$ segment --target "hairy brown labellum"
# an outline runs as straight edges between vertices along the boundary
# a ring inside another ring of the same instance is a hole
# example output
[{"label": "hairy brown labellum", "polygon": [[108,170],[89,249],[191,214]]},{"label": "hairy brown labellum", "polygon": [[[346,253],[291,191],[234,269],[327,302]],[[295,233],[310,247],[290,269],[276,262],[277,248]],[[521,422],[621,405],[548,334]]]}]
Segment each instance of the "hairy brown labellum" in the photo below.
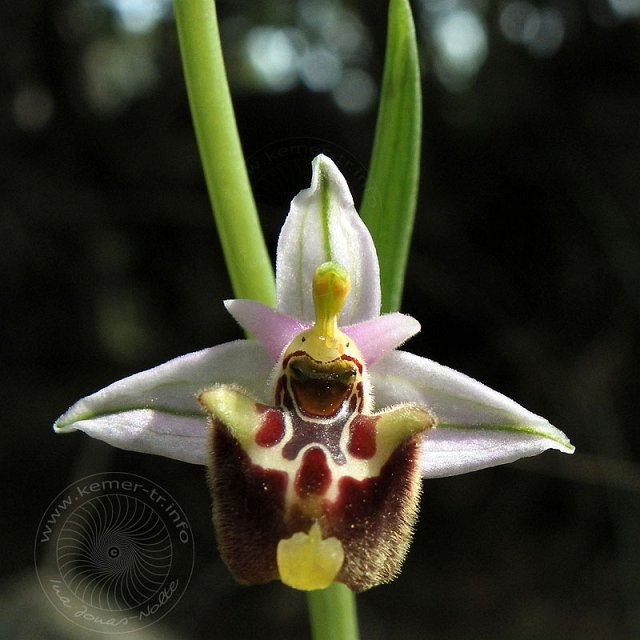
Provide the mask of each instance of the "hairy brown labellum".
[{"label": "hairy brown labellum", "polygon": [[322,300],[331,317],[319,316],[314,327],[295,337],[281,358],[275,378],[275,407],[260,404],[233,386],[218,386],[201,394],[200,401],[211,416],[211,459],[209,479],[213,497],[214,520],[221,555],[237,581],[253,584],[278,579],[293,587],[306,590],[325,588],[335,580],[358,592],[391,580],[398,572],[407,553],[416,517],[420,489],[419,452],[422,433],[435,423],[427,411],[412,405],[399,405],[378,413],[371,413],[367,372],[357,346],[335,326],[335,299]]}]

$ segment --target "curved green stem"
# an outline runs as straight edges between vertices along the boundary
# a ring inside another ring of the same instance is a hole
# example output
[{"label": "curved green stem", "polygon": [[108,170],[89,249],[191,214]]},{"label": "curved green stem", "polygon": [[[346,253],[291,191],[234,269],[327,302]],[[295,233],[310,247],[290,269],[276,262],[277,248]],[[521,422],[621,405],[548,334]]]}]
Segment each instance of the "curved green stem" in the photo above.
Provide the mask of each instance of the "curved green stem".
[{"label": "curved green stem", "polygon": [[327,589],[309,592],[307,597],[309,609],[312,634],[314,640],[358,640],[359,637],[355,596],[347,587],[339,583],[334,583]]},{"label": "curved green stem", "polygon": [[273,270],[262,233],[247,173],[233,110],[223,59],[214,0],[174,0],[174,8],[184,72],[191,111],[207,186],[221,243],[234,292],[237,297],[253,299],[271,305],[275,303],[275,292]]}]

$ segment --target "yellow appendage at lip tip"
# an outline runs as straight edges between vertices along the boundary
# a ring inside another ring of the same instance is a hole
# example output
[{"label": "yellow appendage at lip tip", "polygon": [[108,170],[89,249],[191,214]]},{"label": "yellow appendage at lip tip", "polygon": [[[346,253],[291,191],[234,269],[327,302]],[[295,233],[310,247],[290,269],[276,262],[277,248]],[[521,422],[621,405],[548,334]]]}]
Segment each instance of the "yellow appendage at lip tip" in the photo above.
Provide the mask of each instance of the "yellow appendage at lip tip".
[{"label": "yellow appendage at lip tip", "polygon": [[281,581],[288,586],[300,590],[309,591],[327,588],[333,583],[342,566],[344,559],[344,551],[341,543],[335,536],[323,540],[319,525],[316,521],[311,527],[308,534],[303,532],[297,532],[290,538],[280,540],[277,550],[277,563]]}]

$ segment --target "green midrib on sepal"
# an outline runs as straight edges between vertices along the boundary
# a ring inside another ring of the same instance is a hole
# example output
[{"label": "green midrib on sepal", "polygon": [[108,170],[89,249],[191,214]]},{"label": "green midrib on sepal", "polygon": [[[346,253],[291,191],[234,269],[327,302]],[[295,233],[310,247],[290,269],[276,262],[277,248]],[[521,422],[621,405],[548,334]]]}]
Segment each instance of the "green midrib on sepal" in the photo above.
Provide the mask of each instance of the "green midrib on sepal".
[{"label": "green midrib on sepal", "polygon": [[330,228],[331,202],[331,195],[330,182],[325,168],[321,166],[319,178],[319,186],[321,197],[321,213],[324,250],[327,262],[333,261],[333,254],[331,245]]},{"label": "green midrib on sepal", "polygon": [[465,431],[476,431],[497,432],[512,433],[520,435],[527,435],[538,438],[542,438],[560,444],[568,451],[573,452],[575,448],[568,439],[553,436],[530,425],[518,424],[512,424],[506,425],[491,423],[469,424],[464,424],[452,422],[437,422],[435,429]]},{"label": "green midrib on sepal", "polygon": [[[71,420],[62,422],[59,420],[54,423],[53,428],[55,431],[61,433],[73,430],[73,425],[77,423],[89,420],[95,420],[107,417],[130,412],[147,410],[166,414],[177,418],[200,419],[204,422],[206,418],[205,414],[199,410],[190,411],[186,410],[182,411],[156,405],[145,404],[137,406],[133,405],[125,408],[95,412],[88,411],[77,416]],[[172,434],[178,436],[181,434]]]}]

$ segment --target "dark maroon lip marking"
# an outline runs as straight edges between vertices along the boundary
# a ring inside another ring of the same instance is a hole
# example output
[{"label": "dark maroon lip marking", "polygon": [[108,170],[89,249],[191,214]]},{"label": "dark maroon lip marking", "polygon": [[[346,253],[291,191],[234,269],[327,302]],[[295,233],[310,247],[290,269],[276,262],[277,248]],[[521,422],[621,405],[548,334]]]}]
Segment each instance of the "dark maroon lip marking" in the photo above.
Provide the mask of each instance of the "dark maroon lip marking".
[{"label": "dark maroon lip marking", "polygon": [[307,450],[304,455],[300,467],[296,476],[294,485],[297,495],[301,498],[305,498],[313,496],[323,496],[327,491],[331,482],[331,472],[328,466],[324,451],[318,447],[314,447]]},{"label": "dark maroon lip marking", "polygon": [[363,365],[359,360],[354,357],[347,354],[343,354],[340,359],[344,361],[346,361],[354,363],[357,367],[360,374],[364,373],[363,372]]},{"label": "dark maroon lip marking", "polygon": [[266,447],[271,447],[276,445],[284,438],[285,430],[283,416],[281,411],[274,409],[270,409],[265,411],[262,417],[262,423],[255,436],[255,441],[259,446]]},{"label": "dark maroon lip marking", "polygon": [[363,415],[356,415],[350,426],[350,435],[348,445],[348,452],[355,458],[366,460],[372,458],[376,452],[376,426],[377,418]]}]

